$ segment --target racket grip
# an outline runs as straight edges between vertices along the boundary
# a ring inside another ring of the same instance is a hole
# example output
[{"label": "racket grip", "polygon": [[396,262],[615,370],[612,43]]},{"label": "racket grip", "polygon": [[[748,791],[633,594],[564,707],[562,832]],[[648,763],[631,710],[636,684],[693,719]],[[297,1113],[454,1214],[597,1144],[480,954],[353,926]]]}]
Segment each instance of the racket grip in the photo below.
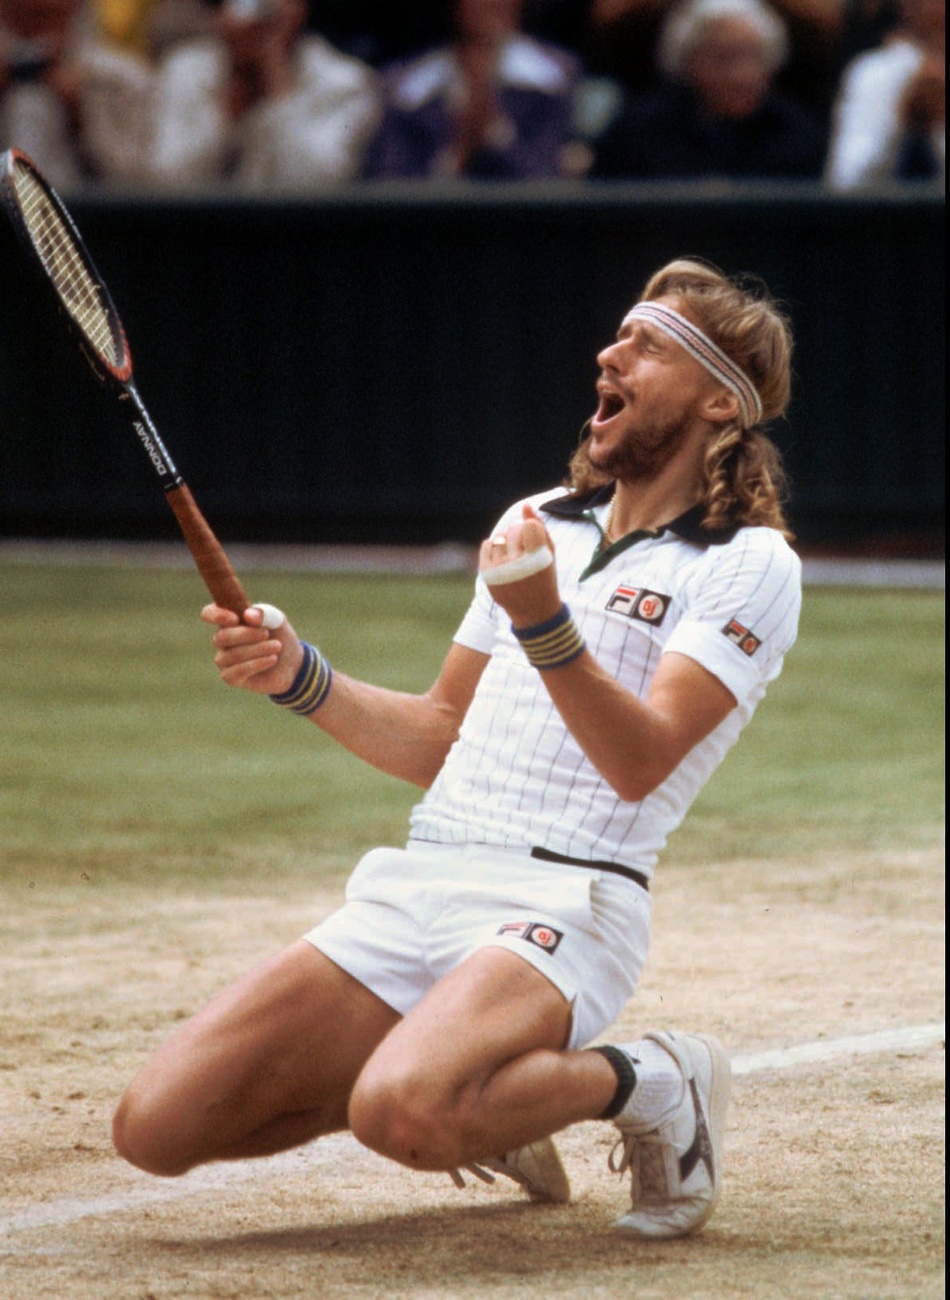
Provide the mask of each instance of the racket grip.
[{"label": "racket grip", "polygon": [[202,514],[189,488],[183,483],[166,491],[166,496],[197,567],[216,604],[240,615],[249,607],[250,602],[221,545]]}]

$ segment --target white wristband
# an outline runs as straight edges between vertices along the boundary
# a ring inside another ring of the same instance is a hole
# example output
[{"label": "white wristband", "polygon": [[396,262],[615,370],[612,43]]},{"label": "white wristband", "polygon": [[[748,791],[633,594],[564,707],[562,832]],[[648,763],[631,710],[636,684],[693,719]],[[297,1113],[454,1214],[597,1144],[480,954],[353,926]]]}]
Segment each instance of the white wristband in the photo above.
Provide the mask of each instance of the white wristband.
[{"label": "white wristband", "polygon": [[553,563],[553,554],[547,546],[543,545],[534,550],[526,552],[500,565],[482,570],[481,575],[489,586],[499,586],[519,581],[542,571]]}]

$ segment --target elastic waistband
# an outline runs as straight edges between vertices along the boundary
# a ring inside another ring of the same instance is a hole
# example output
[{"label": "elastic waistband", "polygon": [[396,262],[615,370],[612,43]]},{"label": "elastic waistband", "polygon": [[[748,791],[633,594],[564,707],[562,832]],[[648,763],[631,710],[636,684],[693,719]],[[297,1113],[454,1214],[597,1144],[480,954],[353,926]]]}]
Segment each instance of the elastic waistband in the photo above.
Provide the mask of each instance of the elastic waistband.
[{"label": "elastic waistband", "polygon": [[530,857],[555,863],[597,870],[619,875],[631,880],[647,892],[649,891],[649,880],[644,874],[630,867],[610,861],[594,861],[580,859],[561,854],[539,847],[533,847],[530,852]]}]

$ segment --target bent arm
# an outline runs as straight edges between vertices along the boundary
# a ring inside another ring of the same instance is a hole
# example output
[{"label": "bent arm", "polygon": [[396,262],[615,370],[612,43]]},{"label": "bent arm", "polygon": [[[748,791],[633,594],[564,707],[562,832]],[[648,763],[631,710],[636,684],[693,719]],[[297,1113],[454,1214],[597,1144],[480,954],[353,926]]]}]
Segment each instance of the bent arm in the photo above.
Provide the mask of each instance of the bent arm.
[{"label": "bent arm", "polygon": [[[663,653],[647,693],[642,699],[611,676],[585,647],[581,653],[555,667],[538,668],[540,676],[563,721],[592,764],[624,801],[639,802],[658,787],[698,743],[717,727],[736,706],[738,700],[719,678],[685,653]],[[516,628],[523,630],[544,626],[561,607],[554,563],[516,581],[498,581],[505,570],[514,575],[513,561],[546,545],[553,551],[549,536],[532,508],[526,507],[523,522],[508,528],[504,548],[495,549],[496,538],[483,544],[479,565],[496,601],[509,613]]]},{"label": "bent arm", "polygon": [[720,724],[736,705],[735,697],[719,679],[688,656],[671,652],[662,656],[646,698],[641,700],[606,673],[588,651],[568,665],[540,673],[545,686],[566,725],[591,762],[623,800],[640,801],[652,792],[671,774],[693,748]]}]

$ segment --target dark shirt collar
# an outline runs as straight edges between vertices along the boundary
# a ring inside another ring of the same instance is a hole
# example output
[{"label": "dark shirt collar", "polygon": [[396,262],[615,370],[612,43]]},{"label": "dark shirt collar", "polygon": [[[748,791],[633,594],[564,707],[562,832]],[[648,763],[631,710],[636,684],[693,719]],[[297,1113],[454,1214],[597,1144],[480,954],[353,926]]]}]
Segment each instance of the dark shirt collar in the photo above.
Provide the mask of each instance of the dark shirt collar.
[{"label": "dark shirt collar", "polygon": [[[685,540],[700,546],[723,545],[732,540],[742,525],[737,524],[719,529],[708,529],[701,526],[704,510],[703,505],[696,505],[651,533],[645,532],[631,536],[658,536],[668,530]],[[611,500],[616,484],[612,482],[584,493],[569,493],[544,504],[539,508],[559,518],[572,519],[583,519],[592,508]]]}]

